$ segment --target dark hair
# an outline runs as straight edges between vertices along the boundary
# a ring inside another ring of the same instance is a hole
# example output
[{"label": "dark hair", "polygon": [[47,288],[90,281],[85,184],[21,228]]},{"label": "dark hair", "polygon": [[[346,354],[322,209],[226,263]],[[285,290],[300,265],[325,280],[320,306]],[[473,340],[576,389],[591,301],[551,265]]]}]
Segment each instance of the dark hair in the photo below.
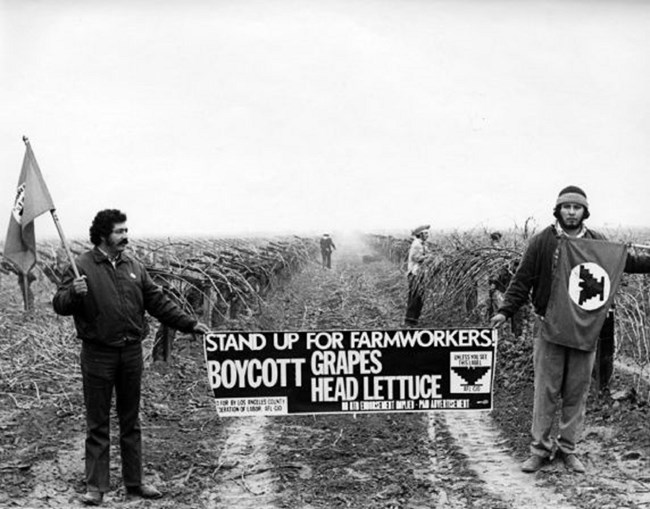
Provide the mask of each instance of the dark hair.
[{"label": "dark hair", "polygon": [[94,246],[98,246],[102,241],[102,237],[108,237],[112,232],[115,224],[125,222],[127,218],[126,214],[116,209],[106,209],[97,213],[90,228],[90,240]]},{"label": "dark hair", "polygon": [[[557,219],[561,219],[560,212],[561,205],[556,205],[554,209],[553,210],[553,216]],[[590,217],[590,213],[588,208],[583,206],[584,210],[584,214],[582,220],[585,220]]]},{"label": "dark hair", "polygon": [[[582,196],[586,199],[586,193],[580,187],[571,185],[562,189],[558,195],[558,199],[563,195],[573,193],[578,194]],[[560,219],[560,212],[561,204],[557,204],[553,210],[553,215],[556,219]],[[591,215],[587,206],[583,205],[585,211],[582,219],[585,220]]]}]

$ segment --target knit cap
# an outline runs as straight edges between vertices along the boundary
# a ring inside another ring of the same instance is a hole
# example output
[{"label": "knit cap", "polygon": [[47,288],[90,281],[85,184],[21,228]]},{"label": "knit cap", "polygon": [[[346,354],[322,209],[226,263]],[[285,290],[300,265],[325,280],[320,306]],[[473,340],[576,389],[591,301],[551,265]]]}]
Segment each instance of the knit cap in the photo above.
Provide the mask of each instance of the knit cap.
[{"label": "knit cap", "polygon": [[568,186],[561,190],[559,194],[556,202],[556,206],[568,203],[575,203],[581,205],[586,209],[588,209],[588,203],[587,199],[586,194],[582,189],[576,186]]}]

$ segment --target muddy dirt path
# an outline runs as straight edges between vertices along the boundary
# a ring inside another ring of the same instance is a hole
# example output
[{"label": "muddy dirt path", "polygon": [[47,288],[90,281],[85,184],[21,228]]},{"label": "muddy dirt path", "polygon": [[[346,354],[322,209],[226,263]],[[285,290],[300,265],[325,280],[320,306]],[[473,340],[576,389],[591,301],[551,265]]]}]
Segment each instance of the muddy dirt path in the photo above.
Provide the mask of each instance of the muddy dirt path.
[{"label": "muddy dirt path", "polygon": [[[557,507],[567,509],[575,507],[554,489],[519,471],[519,461],[512,457],[494,424],[486,413],[442,413],[438,414],[327,416],[293,418],[290,425],[285,417],[269,421],[278,442],[266,446],[280,475],[280,483],[273,488],[278,491],[276,507],[368,507],[449,507],[536,508]],[[363,264],[358,252],[340,252],[332,272],[312,267],[293,281],[285,291],[289,295],[272,314],[283,318],[274,324],[278,329],[346,327],[397,327],[401,324],[403,309],[403,282],[393,266],[382,262]],[[254,490],[248,490],[249,499],[243,507],[255,506]]]},{"label": "muddy dirt path", "polygon": [[432,434],[443,424],[460,449],[460,452],[468,457],[467,467],[476,473],[485,486],[487,491],[515,508],[544,509],[550,507],[561,509],[575,508],[562,495],[542,485],[534,476],[521,472],[519,465],[513,458],[498,430],[486,412],[452,412],[430,416],[430,424],[433,429]]},{"label": "muddy dirt path", "polygon": [[277,476],[268,458],[268,447],[274,447],[275,440],[268,426],[268,419],[264,417],[251,417],[247,418],[228,418],[224,432],[225,439],[219,460],[219,469],[223,472],[215,489],[207,489],[201,497],[208,502],[204,506],[208,509],[227,507],[246,509],[271,509],[276,507],[274,504]]},{"label": "muddy dirt path", "polygon": [[[616,428],[592,421],[586,432],[589,474],[582,476],[568,472],[557,462],[534,475],[520,473],[521,454],[514,452],[487,412],[458,412],[308,416],[256,418],[216,418],[209,393],[202,384],[204,375],[199,345],[192,345],[178,355],[173,371],[162,375],[147,368],[148,392],[143,411],[148,480],[156,484],[167,494],[161,501],[126,500],[119,483],[118,449],[112,449],[115,490],[106,496],[104,507],[240,509],[324,509],[349,507],[359,509],[487,508],[491,509],[588,508],[650,508],[650,476],[646,459],[622,448],[613,454],[607,447],[616,443]],[[330,271],[313,264],[269,297],[257,316],[251,317],[250,326],[278,330],[345,328],[395,328],[402,324],[405,296],[405,277],[388,261],[363,262],[360,246],[347,250],[342,241]],[[83,475],[82,427],[77,423],[60,443],[58,453],[28,467],[35,480],[21,495],[0,492],[0,508],[78,507]]]}]

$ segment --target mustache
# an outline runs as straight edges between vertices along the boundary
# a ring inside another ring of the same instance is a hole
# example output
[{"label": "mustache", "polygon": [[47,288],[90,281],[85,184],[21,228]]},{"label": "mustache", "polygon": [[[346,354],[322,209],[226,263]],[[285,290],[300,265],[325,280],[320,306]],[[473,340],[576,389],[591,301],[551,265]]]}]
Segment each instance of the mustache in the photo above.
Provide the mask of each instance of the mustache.
[{"label": "mustache", "polygon": [[127,245],[129,243],[128,239],[125,239],[121,241],[117,244],[120,245]]}]

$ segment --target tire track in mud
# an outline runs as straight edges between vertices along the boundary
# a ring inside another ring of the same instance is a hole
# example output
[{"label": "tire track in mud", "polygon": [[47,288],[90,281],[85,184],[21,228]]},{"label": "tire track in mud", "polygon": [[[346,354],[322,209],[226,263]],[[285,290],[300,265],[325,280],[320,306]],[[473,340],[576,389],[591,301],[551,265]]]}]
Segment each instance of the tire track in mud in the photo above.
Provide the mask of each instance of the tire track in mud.
[{"label": "tire track in mud", "polygon": [[535,474],[527,474],[521,471],[519,465],[512,457],[505,445],[505,441],[500,436],[496,426],[486,412],[478,411],[450,412],[442,414],[429,414],[430,435],[434,435],[441,427],[449,433],[459,448],[459,453],[466,457],[467,467],[476,473],[478,477],[484,484],[484,490],[507,503],[511,508],[544,509],[551,507],[558,509],[575,509],[576,506],[570,504],[564,496],[538,482]]},{"label": "tire track in mud", "polygon": [[270,431],[267,417],[257,417],[227,418],[228,425],[224,431],[225,441],[219,461],[219,468],[221,475],[217,478],[215,490],[206,490],[200,495],[206,509],[236,508],[241,509],[275,509],[276,484],[277,476],[274,472],[268,456],[268,448],[275,440]]}]

